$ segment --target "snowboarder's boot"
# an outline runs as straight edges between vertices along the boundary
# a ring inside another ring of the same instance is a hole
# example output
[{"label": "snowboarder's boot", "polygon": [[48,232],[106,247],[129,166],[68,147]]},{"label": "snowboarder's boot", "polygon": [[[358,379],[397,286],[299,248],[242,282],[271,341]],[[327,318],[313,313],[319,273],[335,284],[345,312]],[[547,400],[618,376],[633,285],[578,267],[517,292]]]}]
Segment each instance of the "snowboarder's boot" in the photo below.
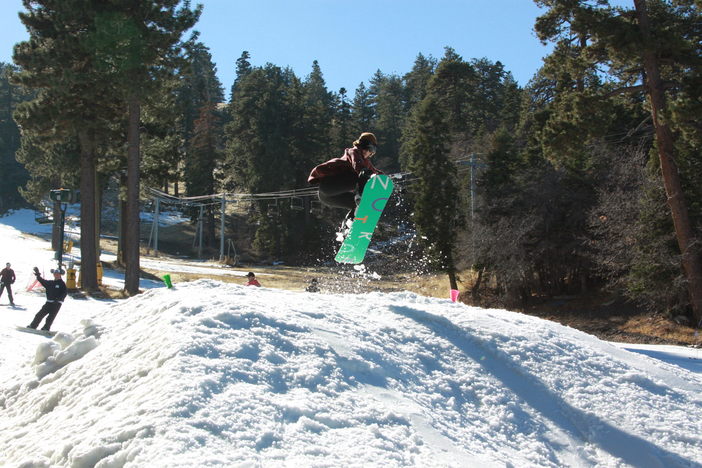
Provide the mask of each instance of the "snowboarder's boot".
[{"label": "snowboarder's boot", "polygon": [[350,210],[345,217],[342,222],[337,233],[336,240],[338,242],[343,242],[347,236],[353,223],[353,218],[356,210]]}]

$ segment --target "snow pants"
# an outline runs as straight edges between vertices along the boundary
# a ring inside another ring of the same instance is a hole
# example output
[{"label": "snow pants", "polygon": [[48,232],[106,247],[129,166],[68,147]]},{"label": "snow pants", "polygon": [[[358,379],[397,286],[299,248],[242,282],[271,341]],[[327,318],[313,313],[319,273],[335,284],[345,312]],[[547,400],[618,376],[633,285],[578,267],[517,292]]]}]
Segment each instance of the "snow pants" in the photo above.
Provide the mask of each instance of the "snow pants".
[{"label": "snow pants", "polygon": [[354,173],[326,177],[319,182],[319,200],[324,204],[331,207],[342,208],[349,210],[355,210],[356,206],[354,197],[358,181],[358,176]]},{"label": "snow pants", "polygon": [[0,282],[0,297],[1,297],[5,288],[7,289],[7,291],[9,299],[10,304],[14,304],[12,291],[11,287],[11,283]]},{"label": "snow pants", "polygon": [[29,328],[33,328],[36,329],[41,321],[45,316],[47,317],[44,325],[41,330],[49,331],[52,324],[62,305],[62,302],[51,301],[47,301],[36,315],[29,326]]},{"label": "snow pants", "polygon": [[356,210],[357,202],[356,195],[361,195],[365,186],[372,174],[370,170],[364,169],[360,174],[350,173],[327,177],[321,180],[319,186],[319,198],[321,202],[328,206],[348,209],[352,212]]}]

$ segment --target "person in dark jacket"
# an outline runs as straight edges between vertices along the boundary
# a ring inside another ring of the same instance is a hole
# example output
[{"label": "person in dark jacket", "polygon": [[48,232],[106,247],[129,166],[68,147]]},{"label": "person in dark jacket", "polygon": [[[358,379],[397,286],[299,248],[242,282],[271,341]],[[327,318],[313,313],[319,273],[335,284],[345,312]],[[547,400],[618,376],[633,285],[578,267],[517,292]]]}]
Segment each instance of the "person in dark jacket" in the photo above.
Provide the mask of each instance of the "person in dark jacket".
[{"label": "person in dark jacket", "polygon": [[328,206],[333,207],[346,208],[352,214],[358,204],[363,189],[370,176],[383,173],[374,167],[370,160],[377,150],[377,140],[374,134],[365,132],[353,143],[353,147],[345,149],[344,153],[341,157],[332,159],[313,168],[308,178],[308,183],[319,186],[318,196],[321,202]]},{"label": "person in dark jacket", "polygon": [[13,296],[11,286],[15,281],[16,277],[14,272],[11,268],[11,264],[6,262],[6,267],[0,271],[0,297],[2,296],[4,289],[7,289],[8,296],[10,305],[14,307]]},{"label": "person in dark jacket", "polygon": [[37,279],[45,288],[47,301],[35,316],[28,328],[36,329],[43,318],[47,317],[42,330],[49,331],[51,326],[59,311],[67,294],[67,290],[66,285],[62,278],[64,271],[61,269],[51,269],[54,280],[47,280],[43,279],[37,267],[34,267],[34,273]]}]

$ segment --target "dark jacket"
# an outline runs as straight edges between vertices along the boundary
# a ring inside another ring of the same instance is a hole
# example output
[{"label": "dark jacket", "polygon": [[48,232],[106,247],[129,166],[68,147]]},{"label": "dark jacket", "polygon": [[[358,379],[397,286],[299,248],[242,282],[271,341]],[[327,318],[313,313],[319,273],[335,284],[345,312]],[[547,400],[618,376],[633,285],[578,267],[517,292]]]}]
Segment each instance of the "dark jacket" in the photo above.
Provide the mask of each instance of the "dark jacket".
[{"label": "dark jacket", "polygon": [[375,174],[382,174],[382,172],[375,168],[370,161],[370,159],[363,158],[361,149],[354,147],[352,148],[347,148],[341,157],[332,159],[313,168],[308,178],[308,184],[318,184],[324,178],[331,176],[340,175],[345,173],[358,175],[364,169],[369,169]]},{"label": "dark jacket", "polygon": [[14,283],[16,278],[14,272],[11,268],[7,267],[0,271],[0,282],[8,284],[12,284]]},{"label": "dark jacket", "polygon": [[51,301],[62,302],[65,298],[67,294],[67,288],[65,283],[63,279],[55,280],[46,280],[37,275],[37,280],[43,285],[46,291],[46,295],[47,301]]}]

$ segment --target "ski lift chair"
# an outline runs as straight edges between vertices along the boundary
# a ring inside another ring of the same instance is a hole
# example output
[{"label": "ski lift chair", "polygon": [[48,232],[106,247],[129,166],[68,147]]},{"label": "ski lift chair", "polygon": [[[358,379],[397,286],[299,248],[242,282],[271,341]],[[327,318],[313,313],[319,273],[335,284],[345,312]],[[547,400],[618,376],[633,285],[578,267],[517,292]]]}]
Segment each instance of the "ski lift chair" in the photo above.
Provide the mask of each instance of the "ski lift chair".
[{"label": "ski lift chair", "polygon": [[310,213],[317,215],[321,215],[323,206],[321,202],[318,200],[311,200],[310,205]]},{"label": "ski lift chair", "polygon": [[300,197],[292,197],[290,200],[290,208],[295,211],[304,211],[304,199]]},{"label": "ski lift chair", "polygon": [[39,224],[49,224],[53,222],[53,216],[45,212],[37,210],[35,210],[34,213],[34,217],[35,221]]},{"label": "ski lift chair", "polygon": [[276,201],[268,203],[266,211],[268,217],[277,217],[279,214],[279,209],[278,205],[277,200]]}]

